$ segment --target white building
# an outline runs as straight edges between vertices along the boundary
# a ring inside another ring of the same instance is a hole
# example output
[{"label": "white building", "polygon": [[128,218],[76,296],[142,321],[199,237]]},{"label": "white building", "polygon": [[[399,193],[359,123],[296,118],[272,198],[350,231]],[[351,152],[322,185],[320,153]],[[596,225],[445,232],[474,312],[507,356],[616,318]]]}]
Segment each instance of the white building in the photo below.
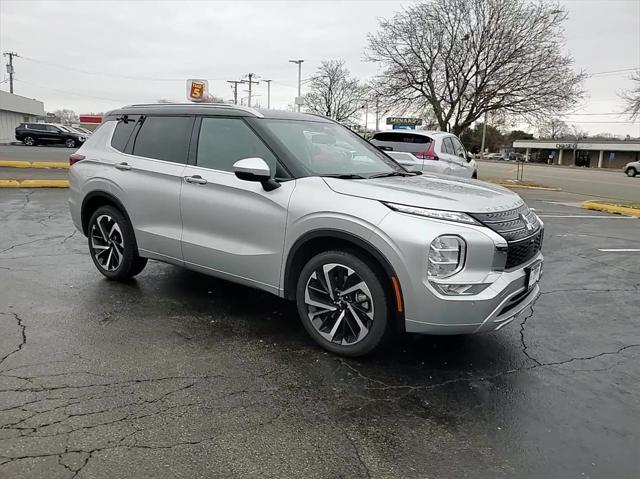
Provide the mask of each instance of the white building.
[{"label": "white building", "polygon": [[578,140],[517,140],[513,142],[513,146],[516,151],[525,153],[526,157],[538,161],[552,164],[604,168],[622,168],[626,163],[640,160],[640,140],[617,140],[587,139]]},{"label": "white building", "polygon": [[20,123],[36,121],[38,117],[44,116],[44,103],[36,100],[13,94],[0,90],[0,144],[9,143],[15,141],[15,129]]}]

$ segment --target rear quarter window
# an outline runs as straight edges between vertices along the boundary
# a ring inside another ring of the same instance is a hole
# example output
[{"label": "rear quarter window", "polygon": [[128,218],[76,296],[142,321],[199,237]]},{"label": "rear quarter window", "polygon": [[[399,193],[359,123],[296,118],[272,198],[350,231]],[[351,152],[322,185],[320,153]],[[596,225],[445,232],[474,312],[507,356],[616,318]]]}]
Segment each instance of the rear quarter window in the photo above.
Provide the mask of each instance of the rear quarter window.
[{"label": "rear quarter window", "polygon": [[140,117],[139,115],[128,115],[125,117],[119,118],[111,141],[111,146],[119,151],[124,152],[128,142],[135,128]]},{"label": "rear quarter window", "polygon": [[408,133],[376,133],[372,139],[377,141],[388,142],[406,143],[419,144],[427,144],[431,142],[430,138],[426,136]]}]

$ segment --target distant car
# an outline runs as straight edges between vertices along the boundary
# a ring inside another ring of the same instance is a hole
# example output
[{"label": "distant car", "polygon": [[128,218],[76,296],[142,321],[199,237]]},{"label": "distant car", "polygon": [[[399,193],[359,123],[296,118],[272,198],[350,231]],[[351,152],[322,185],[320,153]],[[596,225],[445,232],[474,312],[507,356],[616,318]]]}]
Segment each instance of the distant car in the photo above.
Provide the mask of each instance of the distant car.
[{"label": "distant car", "polygon": [[63,144],[69,148],[74,148],[82,145],[88,136],[77,132],[76,132],[62,125],[58,125],[49,123],[21,123],[15,130],[15,138],[28,146],[34,146],[38,144]]},{"label": "distant car", "polygon": [[484,159],[493,160],[508,160],[500,153],[490,153],[484,155]]},{"label": "distant car", "polygon": [[477,178],[477,165],[472,156],[468,154],[458,137],[450,133],[439,131],[415,131],[399,130],[378,132],[373,135],[371,143],[388,154],[406,168],[416,170],[468,178]]},{"label": "distant car", "polygon": [[67,128],[70,128],[84,135],[88,136],[92,134],[92,131],[89,130],[85,128],[77,126],[70,126]]},{"label": "distant car", "polygon": [[638,174],[640,173],[640,161],[634,161],[636,162],[631,162],[626,164],[624,168],[625,173],[630,177],[634,177]]}]

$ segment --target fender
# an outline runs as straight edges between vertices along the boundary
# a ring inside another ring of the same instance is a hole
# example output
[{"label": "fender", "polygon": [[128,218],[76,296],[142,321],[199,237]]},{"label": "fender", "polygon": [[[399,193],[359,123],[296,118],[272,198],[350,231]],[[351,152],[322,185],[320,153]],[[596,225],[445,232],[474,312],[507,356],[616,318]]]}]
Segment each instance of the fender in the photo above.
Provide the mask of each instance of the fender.
[{"label": "fender", "polygon": [[81,220],[84,236],[88,234],[87,228],[89,219],[86,213],[86,206],[92,199],[99,198],[103,198],[116,205],[121,211],[132,226],[133,225],[126,209],[120,200],[111,193],[103,190],[93,190],[84,197],[81,208]]}]

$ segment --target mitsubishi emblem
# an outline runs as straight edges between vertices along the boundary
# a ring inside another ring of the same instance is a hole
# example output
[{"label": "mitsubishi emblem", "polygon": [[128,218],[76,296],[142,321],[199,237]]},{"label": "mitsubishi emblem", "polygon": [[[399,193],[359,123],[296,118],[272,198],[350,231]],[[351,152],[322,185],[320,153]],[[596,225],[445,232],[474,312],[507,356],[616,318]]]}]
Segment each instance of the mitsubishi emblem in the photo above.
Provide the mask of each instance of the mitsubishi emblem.
[{"label": "mitsubishi emblem", "polygon": [[530,232],[534,230],[534,225],[525,215],[521,213],[520,216],[520,218],[523,222],[528,232],[529,231]]}]

